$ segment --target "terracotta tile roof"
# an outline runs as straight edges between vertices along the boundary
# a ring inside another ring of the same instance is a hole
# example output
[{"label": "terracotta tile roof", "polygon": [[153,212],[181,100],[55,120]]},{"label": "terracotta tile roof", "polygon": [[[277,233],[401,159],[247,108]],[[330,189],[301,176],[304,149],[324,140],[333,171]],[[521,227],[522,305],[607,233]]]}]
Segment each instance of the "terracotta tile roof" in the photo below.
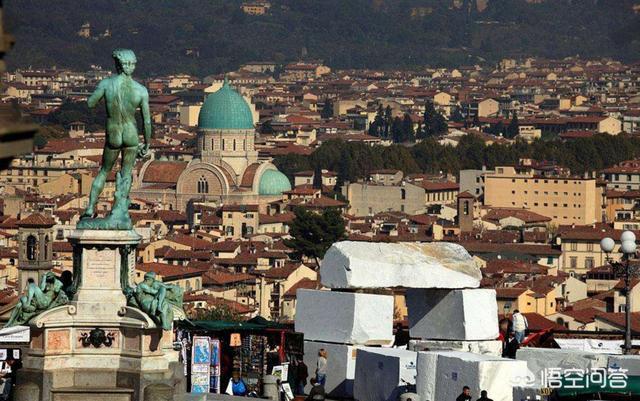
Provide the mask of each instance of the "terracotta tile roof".
[{"label": "terracotta tile roof", "polygon": [[571,317],[575,320],[579,322],[584,324],[594,322],[595,316],[604,313],[602,310],[593,308],[584,308],[586,309],[574,310],[566,310],[558,313]]},{"label": "terracotta tile roof", "polygon": [[[605,237],[611,237],[618,242],[623,231],[624,230],[614,230],[609,224],[597,223],[593,225],[561,225],[558,227],[557,234],[562,240],[584,240],[599,241]],[[640,237],[640,231],[634,231],[636,236]]]},{"label": "terracotta tile roof", "polygon": [[500,287],[495,289],[496,291],[496,297],[499,299],[516,299],[525,292],[528,290],[525,288],[516,288],[504,287]]},{"label": "terracotta tile roof", "polygon": [[257,205],[239,204],[228,204],[223,206],[221,210],[224,212],[258,212],[259,208],[259,206]]},{"label": "terracotta tile roof", "polygon": [[222,225],[222,218],[215,213],[207,212],[205,214],[204,212],[201,218],[200,225],[203,226],[213,226]]},{"label": "terracotta tile roof", "polygon": [[479,241],[487,243],[503,244],[514,243],[519,243],[520,235],[518,231],[510,230],[485,230],[481,232],[474,231],[469,233],[460,233],[460,241]]},{"label": "terracotta tile roof", "polygon": [[213,243],[212,246],[211,250],[215,252],[232,252],[238,249],[241,245],[240,241],[232,241],[228,240],[226,241],[221,241]]},{"label": "terracotta tile roof", "polygon": [[[596,320],[601,320],[611,324],[621,329],[625,327],[625,313],[601,313],[596,316]],[[640,312],[631,312],[631,330],[634,335],[640,334]]]},{"label": "terracotta tile roof", "polygon": [[493,274],[497,273],[506,274],[512,274],[516,273],[527,274],[546,274],[549,269],[545,266],[537,264],[521,262],[521,261],[501,259],[488,260],[485,268],[481,270],[486,274]]},{"label": "terracotta tile roof", "polygon": [[241,180],[240,186],[242,187],[251,188],[253,185],[254,180],[257,170],[260,166],[260,163],[253,163],[246,168]]},{"label": "terracotta tile roof", "polygon": [[39,228],[37,227],[48,228],[54,226],[56,223],[54,219],[50,217],[40,213],[33,213],[27,217],[18,221],[16,226],[20,227]]},{"label": "terracotta tile roof", "polygon": [[166,223],[175,224],[187,224],[187,218],[186,214],[173,210],[159,210],[152,214],[155,219],[161,220]]},{"label": "terracotta tile roof", "polygon": [[152,262],[153,263],[141,263],[136,265],[136,269],[146,272],[150,272],[152,271],[161,276],[163,281],[170,281],[178,279],[202,276],[209,268],[199,268],[165,264]]},{"label": "terracotta tile roof", "polygon": [[523,313],[527,320],[529,330],[534,331],[539,331],[551,329],[554,330],[566,330],[566,328],[548,319],[540,314],[536,313]]},{"label": "terracotta tile roof", "polygon": [[273,268],[260,273],[264,274],[265,278],[276,279],[286,279],[299,268],[303,265],[300,264],[288,263],[283,267],[277,268]]},{"label": "terracotta tile roof", "polygon": [[69,253],[73,252],[73,247],[71,243],[67,241],[54,241],[52,245],[52,251],[55,253]]},{"label": "terracotta tile roof", "polygon": [[189,163],[180,161],[152,161],[148,166],[144,173],[142,181],[146,183],[176,184],[180,175]]},{"label": "terracotta tile roof", "polygon": [[598,309],[602,311],[606,311],[606,302],[592,297],[591,298],[587,298],[577,301],[570,305],[571,310],[577,310],[589,308]]},{"label": "terracotta tile roof", "polygon": [[255,308],[230,300],[225,299],[206,294],[184,294],[183,300],[189,309],[189,304],[193,302],[203,301],[206,302],[208,308],[218,307],[223,306],[229,308],[233,313],[242,315],[249,314],[255,312]]},{"label": "terracotta tile roof", "polygon": [[468,191],[464,191],[458,194],[458,198],[462,198],[475,199],[475,196],[468,192]]},{"label": "terracotta tile roof", "polygon": [[166,240],[178,243],[182,245],[187,246],[194,250],[211,250],[213,246],[212,242],[191,236],[182,234],[176,234],[178,233],[165,237]]},{"label": "terracotta tile roof", "polygon": [[486,221],[498,222],[504,218],[513,217],[521,220],[526,223],[545,223],[551,221],[551,218],[528,210],[520,209],[504,209],[491,209],[482,219]]},{"label": "terracotta tile roof", "polygon": [[283,212],[285,213],[280,213],[272,215],[264,214],[259,214],[259,224],[285,223],[289,223],[295,218],[295,214],[291,212]]},{"label": "terracotta tile roof", "polygon": [[206,272],[203,276],[203,286],[221,286],[229,284],[250,281],[255,281],[255,277],[249,274],[239,273],[231,273],[226,271],[218,270],[214,271],[213,270]]},{"label": "terracotta tile roof", "polygon": [[312,209],[321,209],[335,207],[343,207],[347,206],[347,202],[340,201],[329,197],[321,196],[321,197],[312,199],[307,201],[300,199],[294,199],[290,204],[295,205],[305,208]]},{"label": "terracotta tile roof", "polygon": [[454,182],[438,182],[424,181],[420,183],[415,184],[423,187],[427,191],[459,191],[459,184]]},{"label": "terracotta tile roof", "polygon": [[296,295],[298,289],[316,289],[318,284],[318,280],[312,280],[308,278],[303,278],[295,284],[288,290],[284,294],[284,298],[297,298],[297,293]]},{"label": "terracotta tile roof", "polygon": [[460,244],[471,253],[492,253],[507,252],[525,254],[540,256],[561,256],[561,251],[553,248],[549,245],[535,244],[515,244],[511,243],[501,244],[466,241],[465,242],[461,241]]}]

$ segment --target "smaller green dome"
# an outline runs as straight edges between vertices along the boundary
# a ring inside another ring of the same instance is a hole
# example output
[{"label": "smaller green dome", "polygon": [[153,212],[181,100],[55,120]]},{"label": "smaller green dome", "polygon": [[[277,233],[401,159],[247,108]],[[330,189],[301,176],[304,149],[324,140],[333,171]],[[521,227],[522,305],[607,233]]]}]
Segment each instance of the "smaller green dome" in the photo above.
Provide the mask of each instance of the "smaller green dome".
[{"label": "smaller green dome", "polygon": [[227,80],[225,79],[223,86],[217,91],[207,96],[198,116],[198,126],[202,129],[254,129],[252,112],[244,98],[229,85]]},{"label": "smaller green dome", "polygon": [[270,169],[265,171],[260,177],[259,186],[259,195],[280,195],[284,192],[291,190],[291,185],[289,180],[286,175],[277,170]]}]

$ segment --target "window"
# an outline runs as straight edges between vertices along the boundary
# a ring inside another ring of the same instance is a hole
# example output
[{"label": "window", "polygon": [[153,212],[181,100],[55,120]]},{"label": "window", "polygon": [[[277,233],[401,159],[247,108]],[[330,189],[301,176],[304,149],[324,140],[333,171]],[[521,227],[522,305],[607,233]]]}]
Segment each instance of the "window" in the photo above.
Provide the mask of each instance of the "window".
[{"label": "window", "polygon": [[572,251],[576,251],[577,249],[577,244],[576,242],[572,242],[571,244],[570,242],[570,250]]},{"label": "window", "polygon": [[552,256],[548,256],[547,258],[547,262],[545,262],[549,265],[552,265],[553,263],[553,258]]},{"label": "window", "polygon": [[586,258],[585,259],[585,269],[591,269],[595,266],[594,259],[593,257],[588,257]]},{"label": "window", "polygon": [[465,215],[469,215],[469,201],[465,201],[463,205],[463,214]]},{"label": "window", "polygon": [[592,252],[593,250],[593,243],[587,243],[587,251]]},{"label": "window", "polygon": [[401,189],[401,199],[404,200],[406,199],[406,189],[402,188],[404,189]]},{"label": "window", "polygon": [[570,257],[570,267],[575,269],[576,267],[577,269],[577,257]]},{"label": "window", "polygon": [[36,259],[37,255],[37,240],[35,236],[33,235],[29,235],[27,239],[27,250],[26,248],[27,254],[27,260],[28,260],[32,261]]},{"label": "window", "polygon": [[204,176],[201,176],[198,181],[197,184],[197,192],[201,194],[205,194],[209,192],[208,182]]}]

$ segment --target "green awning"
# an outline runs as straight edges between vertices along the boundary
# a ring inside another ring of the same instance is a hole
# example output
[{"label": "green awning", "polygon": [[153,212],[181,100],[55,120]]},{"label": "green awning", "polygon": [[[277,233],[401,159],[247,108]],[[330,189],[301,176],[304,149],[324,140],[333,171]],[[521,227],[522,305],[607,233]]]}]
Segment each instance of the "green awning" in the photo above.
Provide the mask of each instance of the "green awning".
[{"label": "green awning", "polygon": [[184,327],[198,330],[215,331],[228,331],[232,332],[255,331],[263,331],[268,329],[277,330],[288,330],[289,328],[285,325],[274,322],[272,322],[260,317],[256,317],[248,321],[235,322],[218,320],[207,320],[185,321],[181,322]]}]

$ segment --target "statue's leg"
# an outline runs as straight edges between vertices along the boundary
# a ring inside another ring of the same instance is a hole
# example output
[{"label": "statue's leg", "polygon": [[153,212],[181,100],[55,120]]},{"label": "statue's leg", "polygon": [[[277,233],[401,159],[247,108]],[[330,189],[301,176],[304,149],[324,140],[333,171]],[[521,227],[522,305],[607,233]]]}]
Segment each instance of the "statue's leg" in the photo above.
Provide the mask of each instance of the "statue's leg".
[{"label": "statue's leg", "polygon": [[162,285],[159,289],[157,296],[158,303],[157,306],[157,313],[161,313],[165,306],[166,288]]},{"label": "statue's leg", "polygon": [[121,174],[123,178],[128,177],[132,177],[133,168],[135,164],[138,148],[136,145],[131,147],[126,147],[122,149],[122,155]]},{"label": "statue's leg", "polygon": [[103,151],[101,168],[92,183],[88,206],[83,215],[83,217],[92,217],[94,213],[94,208],[99,196],[103,189],[105,184],[108,173],[111,171],[118,157],[119,149],[113,149],[106,146]]}]

